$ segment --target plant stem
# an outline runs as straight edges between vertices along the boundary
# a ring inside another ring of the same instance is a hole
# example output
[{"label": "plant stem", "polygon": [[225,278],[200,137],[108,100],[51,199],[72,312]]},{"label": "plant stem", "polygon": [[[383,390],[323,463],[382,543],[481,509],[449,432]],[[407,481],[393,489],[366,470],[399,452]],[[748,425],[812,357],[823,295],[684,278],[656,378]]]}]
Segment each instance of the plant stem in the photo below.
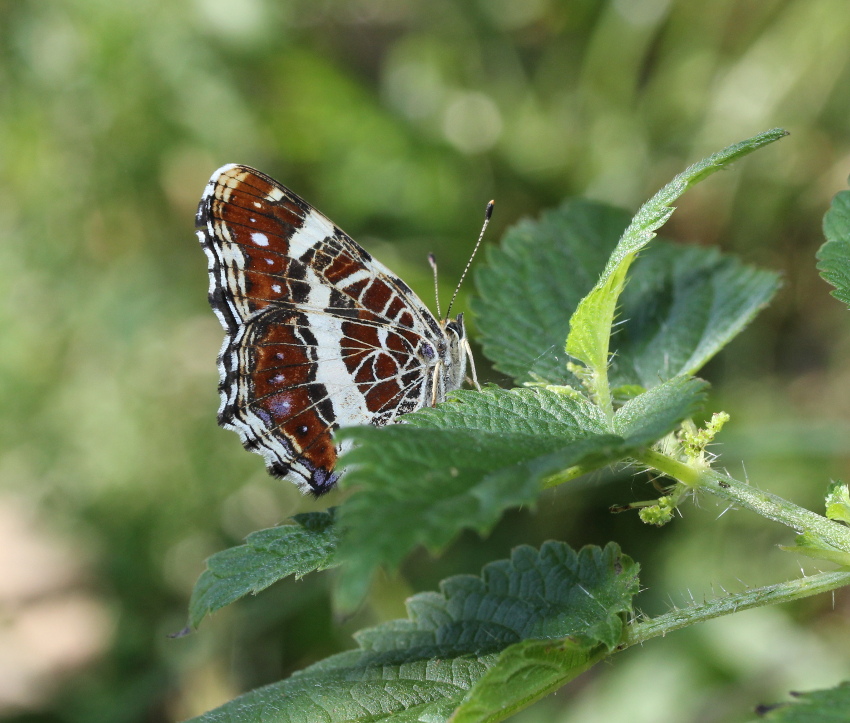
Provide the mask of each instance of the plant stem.
[{"label": "plant stem", "polygon": [[794,504],[776,495],[762,491],[725,473],[719,473],[707,468],[700,470],[653,450],[647,450],[636,457],[640,462],[659,471],[693,489],[705,490],[736,505],[750,510],[762,516],[785,525],[801,533],[805,532],[840,550],[850,553],[850,528]]},{"label": "plant stem", "polygon": [[770,604],[783,603],[834,590],[850,583],[850,572],[835,572],[821,573],[786,582],[728,595],[705,603],[671,611],[651,619],[633,623],[627,629],[621,649],[661,636],[692,624],[740,611]]}]

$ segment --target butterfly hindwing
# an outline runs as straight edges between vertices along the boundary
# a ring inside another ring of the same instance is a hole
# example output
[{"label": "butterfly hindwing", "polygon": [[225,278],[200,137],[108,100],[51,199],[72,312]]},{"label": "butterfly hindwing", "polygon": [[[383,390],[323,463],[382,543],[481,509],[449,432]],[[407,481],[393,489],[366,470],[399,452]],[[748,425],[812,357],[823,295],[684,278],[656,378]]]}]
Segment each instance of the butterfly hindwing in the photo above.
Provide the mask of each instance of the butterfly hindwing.
[{"label": "butterfly hindwing", "polygon": [[199,238],[208,257],[210,302],[227,334],[219,357],[221,404],[218,423],[239,433],[245,447],[264,456],[269,472],[295,482],[302,490],[320,494],[329,490],[339,478],[334,465],[342,447],[333,443],[332,434],[340,426],[389,423],[402,414],[432,403],[438,387],[440,400],[447,386],[433,381],[441,366],[456,365],[456,335],[449,335],[408,286],[306,202],[268,176],[245,166],[227,165],[214,173],[201,199],[196,220]]}]

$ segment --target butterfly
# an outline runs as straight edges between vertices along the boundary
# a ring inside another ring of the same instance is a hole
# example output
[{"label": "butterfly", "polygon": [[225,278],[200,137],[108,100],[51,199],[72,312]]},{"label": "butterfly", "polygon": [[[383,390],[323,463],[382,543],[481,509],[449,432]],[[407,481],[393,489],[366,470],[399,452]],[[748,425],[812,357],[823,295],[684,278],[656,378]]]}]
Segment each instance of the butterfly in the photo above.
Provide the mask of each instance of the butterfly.
[{"label": "butterfly", "polygon": [[269,473],[294,482],[302,491],[320,495],[332,489],[341,474],[334,468],[347,443],[336,444],[332,434],[341,426],[372,424],[379,426],[398,421],[403,414],[444,401],[448,393],[464,384],[468,358],[475,372],[462,314],[438,321],[408,286],[320,212],[272,178],[248,166],[228,164],[214,172],[203,193],[196,216],[197,235],[208,258],[209,300],[226,333],[218,359],[220,403],[218,423],[238,433],[245,448],[263,456]]}]

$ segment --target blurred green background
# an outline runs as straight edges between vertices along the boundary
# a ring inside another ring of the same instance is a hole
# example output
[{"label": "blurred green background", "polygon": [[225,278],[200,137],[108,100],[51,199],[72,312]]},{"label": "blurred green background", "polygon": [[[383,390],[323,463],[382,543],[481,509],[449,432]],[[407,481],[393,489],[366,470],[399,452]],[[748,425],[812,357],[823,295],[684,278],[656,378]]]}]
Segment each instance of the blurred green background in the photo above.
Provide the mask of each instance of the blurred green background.
[{"label": "blurred green background", "polygon": [[[244,452],[235,435],[217,428],[216,356],[223,332],[206,303],[206,261],[192,232],[195,205],[212,170],[229,161],[256,165],[314,203],[431,301],[428,251],[438,254],[444,301],[463,267],[490,197],[497,201],[489,244],[513,223],[576,194],[635,208],[684,166],[726,145],[777,125],[793,134],[688,193],[664,233],[684,243],[714,244],[786,276],[774,305],[704,371],[715,387],[711,407],[733,414],[717,450],[729,471],[819,511],[827,479],[849,477],[850,378],[848,317],[814,271],[822,214],[850,173],[850,15],[846,0],[716,0],[704,3],[664,0],[179,0],[141,3],[0,1],[0,715],[10,721],[165,721],[186,718],[352,644],[351,631],[403,613],[403,597],[450,574],[475,571],[519,543],[558,538],[577,546],[615,539],[643,565],[641,608],[652,615],[718,593],[795,577],[802,562],[775,547],[792,534],[745,512],[723,511],[707,498],[664,529],[647,529],[633,515],[610,516],[608,506],[654,495],[641,477],[596,477],[546,494],[536,511],[513,512],[486,541],[465,534],[440,561],[418,553],[399,575],[380,580],[370,603],[352,619],[336,620],[327,599],[328,572],[284,583],[217,614],[187,639],[166,638],[184,626],[187,598],[207,556],[299,511],[324,507],[265,474],[260,457]],[[844,593],[787,608],[758,610],[719,620],[630,651],[517,717],[522,721],[745,721],[756,703],[850,678],[850,596]],[[509,384],[478,355],[488,380]],[[467,309],[474,285],[466,284],[457,309]]]}]

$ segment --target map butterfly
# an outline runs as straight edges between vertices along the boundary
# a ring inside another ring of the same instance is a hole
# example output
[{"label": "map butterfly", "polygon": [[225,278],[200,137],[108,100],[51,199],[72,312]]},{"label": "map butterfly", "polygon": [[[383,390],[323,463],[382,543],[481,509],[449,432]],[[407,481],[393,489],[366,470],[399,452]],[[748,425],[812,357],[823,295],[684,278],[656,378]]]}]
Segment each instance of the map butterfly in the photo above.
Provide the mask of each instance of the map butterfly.
[{"label": "map butterfly", "polygon": [[238,433],[245,448],[263,456],[270,474],[293,481],[302,491],[320,495],[330,490],[340,477],[334,465],[348,443],[335,444],[332,433],[342,426],[373,424],[378,426],[398,421],[401,415],[445,400],[447,393],[462,386],[471,354],[461,314],[439,321],[402,280],[373,258],[337,226],[301,198],[265,174],[246,166],[229,164],[214,172],[201,198],[196,218],[197,235],[208,258],[209,300],[226,333],[219,357],[220,425]]}]

